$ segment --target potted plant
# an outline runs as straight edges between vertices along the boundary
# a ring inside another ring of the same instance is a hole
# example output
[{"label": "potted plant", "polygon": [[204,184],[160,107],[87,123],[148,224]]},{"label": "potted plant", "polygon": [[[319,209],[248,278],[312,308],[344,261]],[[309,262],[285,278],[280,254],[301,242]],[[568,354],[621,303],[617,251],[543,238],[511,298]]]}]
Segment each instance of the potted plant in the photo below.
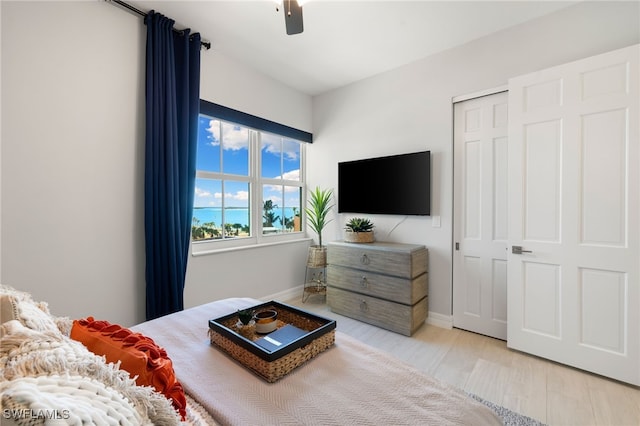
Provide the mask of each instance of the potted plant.
[{"label": "potted plant", "polygon": [[240,334],[245,337],[249,338],[253,332],[255,325],[254,316],[255,312],[253,309],[249,308],[247,309],[238,310],[237,313],[239,321],[236,326]]},{"label": "potted plant", "polygon": [[329,212],[333,206],[331,203],[332,191],[331,189],[324,190],[317,187],[310,192],[308,201],[309,207],[305,208],[309,227],[318,234],[318,245],[312,245],[309,249],[308,266],[315,267],[326,265],[326,248],[322,243],[322,232],[324,228],[331,220],[327,218]]},{"label": "potted plant", "polygon": [[237,311],[238,316],[239,320],[242,324],[243,325],[249,325],[250,323],[254,318],[255,311],[252,309],[243,309]]},{"label": "potted plant", "polygon": [[369,243],[374,241],[373,223],[368,218],[363,218],[353,217],[345,224],[345,241],[357,243]]}]

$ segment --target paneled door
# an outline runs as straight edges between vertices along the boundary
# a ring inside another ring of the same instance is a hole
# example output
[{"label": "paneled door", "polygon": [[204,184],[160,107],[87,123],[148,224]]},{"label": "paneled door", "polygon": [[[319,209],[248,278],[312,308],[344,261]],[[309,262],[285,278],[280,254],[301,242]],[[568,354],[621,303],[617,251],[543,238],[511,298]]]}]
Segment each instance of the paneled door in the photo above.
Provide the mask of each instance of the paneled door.
[{"label": "paneled door", "polygon": [[453,305],[453,326],[504,340],[507,336],[507,249],[508,245],[507,206],[507,162],[508,158],[507,137],[508,124],[507,115],[507,92],[503,92],[454,103],[454,204]]},{"label": "paneled door", "polygon": [[509,249],[507,275],[508,279],[508,347],[526,352],[640,386],[640,209],[639,75],[638,58],[640,47],[637,45],[512,79],[509,83]]}]

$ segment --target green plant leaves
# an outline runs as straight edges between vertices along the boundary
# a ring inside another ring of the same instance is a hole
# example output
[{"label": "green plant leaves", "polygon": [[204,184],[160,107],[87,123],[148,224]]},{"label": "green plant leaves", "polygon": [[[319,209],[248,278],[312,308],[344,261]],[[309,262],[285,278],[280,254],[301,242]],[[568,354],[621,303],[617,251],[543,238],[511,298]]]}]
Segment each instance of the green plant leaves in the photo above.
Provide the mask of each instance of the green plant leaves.
[{"label": "green plant leaves", "polygon": [[319,244],[322,247],[322,231],[326,225],[332,220],[327,218],[328,214],[333,206],[331,203],[332,191],[331,189],[322,190],[317,186],[314,191],[310,191],[308,201],[309,207],[305,208],[306,213],[309,226],[318,234]]},{"label": "green plant leaves", "polygon": [[369,232],[373,229],[374,225],[369,219],[365,218],[359,218],[355,217],[350,219],[345,225],[345,229],[349,230],[353,232]]}]

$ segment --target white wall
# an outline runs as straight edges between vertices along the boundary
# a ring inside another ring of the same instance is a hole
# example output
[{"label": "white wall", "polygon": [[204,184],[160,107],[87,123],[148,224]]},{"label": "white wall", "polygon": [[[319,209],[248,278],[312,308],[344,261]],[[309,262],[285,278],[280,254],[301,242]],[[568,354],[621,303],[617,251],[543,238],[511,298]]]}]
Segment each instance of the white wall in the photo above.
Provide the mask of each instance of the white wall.
[{"label": "white wall", "polygon": [[[2,124],[1,195],[2,283],[31,292],[37,300],[47,300],[53,313],[74,318],[91,315],[128,326],[144,320],[144,241],[143,232],[144,62],[145,28],[142,19],[105,2],[1,2],[2,36]],[[190,258],[185,303],[191,306],[228,295],[263,297],[301,284],[304,265],[302,254],[309,242],[294,245]],[[257,74],[215,52],[202,52],[202,97],[308,131],[311,127],[311,99]]]},{"label": "white wall", "polygon": [[137,18],[102,2],[3,2],[2,9],[3,144],[2,149],[2,283],[32,292],[36,299],[47,300],[53,313],[73,317],[92,315],[131,324],[142,319],[144,311],[144,248],[142,242],[142,177],[143,103],[143,27]]},{"label": "white wall", "polygon": [[[484,38],[314,98],[313,123],[315,142],[308,152],[313,161],[309,166],[309,185],[337,188],[337,163],[341,161],[429,149],[432,153],[432,218],[410,217],[400,224],[403,216],[370,216],[376,225],[377,239],[422,244],[430,248],[429,311],[444,315],[451,315],[452,293],[452,193],[453,189],[452,116],[452,97],[508,84],[508,78],[640,42],[639,3],[586,2],[531,22]],[[341,239],[343,223],[352,215],[340,215],[327,232],[328,239]],[[439,216],[442,225],[434,227],[433,216]]]},{"label": "white wall", "polygon": [[[239,297],[246,296],[260,298],[283,292],[301,285],[304,281],[304,268],[309,240],[295,243],[266,247],[261,247],[189,258],[187,277],[185,288],[185,307],[195,306],[207,301],[228,297]],[[311,97],[300,93],[237,63],[233,60],[215,52],[202,54],[201,81],[201,98],[222,105],[306,131],[312,131]]]}]

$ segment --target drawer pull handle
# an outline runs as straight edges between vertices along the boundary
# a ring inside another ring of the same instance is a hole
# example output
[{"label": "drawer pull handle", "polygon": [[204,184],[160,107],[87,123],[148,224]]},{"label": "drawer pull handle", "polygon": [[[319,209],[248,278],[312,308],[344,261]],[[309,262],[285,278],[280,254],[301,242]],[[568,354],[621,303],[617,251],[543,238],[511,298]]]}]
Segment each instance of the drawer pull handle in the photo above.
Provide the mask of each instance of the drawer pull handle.
[{"label": "drawer pull handle", "polygon": [[365,300],[362,300],[360,303],[360,310],[364,312],[368,311],[368,306]]},{"label": "drawer pull handle", "polygon": [[366,276],[362,276],[361,279],[361,286],[364,287],[368,287],[368,281]]},{"label": "drawer pull handle", "polygon": [[361,258],[361,262],[363,265],[367,265],[371,262],[366,254],[363,254]]}]

